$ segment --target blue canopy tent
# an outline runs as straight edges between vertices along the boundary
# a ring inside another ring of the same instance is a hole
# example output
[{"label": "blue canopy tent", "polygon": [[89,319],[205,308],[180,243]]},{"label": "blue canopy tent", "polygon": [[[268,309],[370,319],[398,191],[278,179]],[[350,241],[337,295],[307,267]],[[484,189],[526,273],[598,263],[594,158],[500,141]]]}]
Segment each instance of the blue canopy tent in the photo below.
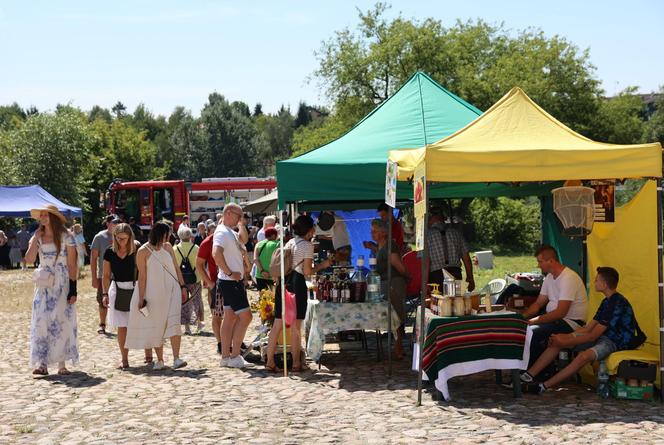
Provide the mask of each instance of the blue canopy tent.
[{"label": "blue canopy tent", "polygon": [[30,185],[26,186],[0,186],[0,217],[30,217],[30,210],[43,207],[50,204],[55,205],[64,216],[69,217],[82,217],[82,209],[77,207],[70,206],[62,202],[38,185]]}]

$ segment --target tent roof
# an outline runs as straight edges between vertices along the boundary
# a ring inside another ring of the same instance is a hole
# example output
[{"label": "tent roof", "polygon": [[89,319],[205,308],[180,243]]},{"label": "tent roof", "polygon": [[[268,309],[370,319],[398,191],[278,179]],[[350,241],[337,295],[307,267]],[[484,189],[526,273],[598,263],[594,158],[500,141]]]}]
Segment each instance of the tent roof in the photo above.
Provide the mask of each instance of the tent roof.
[{"label": "tent roof", "polygon": [[48,204],[53,204],[67,217],[75,216],[82,217],[82,209],[67,205],[60,201],[38,185],[30,185],[28,186],[0,186],[0,216],[13,217],[30,217],[30,210],[43,207]]},{"label": "tent roof", "polygon": [[629,145],[607,144],[593,141],[573,131],[557,120],[536,104],[518,86],[503,97],[481,116],[459,131],[427,147],[413,150],[392,150],[388,156],[399,164],[399,179],[404,180],[412,176],[416,165],[426,159],[426,180],[437,182],[512,182],[651,177],[662,177],[662,148],[660,143]]},{"label": "tent roof", "polygon": [[426,74],[417,72],[396,92],[341,137],[321,147],[295,158],[277,162],[277,175],[280,207],[286,202],[307,201],[384,201],[386,162],[389,149],[396,147],[419,147],[453,133],[479,116],[481,111],[443,88]]},{"label": "tent roof", "polygon": [[271,192],[257,199],[246,203],[242,205],[244,212],[261,213],[271,213],[277,211],[278,190],[276,189]]}]

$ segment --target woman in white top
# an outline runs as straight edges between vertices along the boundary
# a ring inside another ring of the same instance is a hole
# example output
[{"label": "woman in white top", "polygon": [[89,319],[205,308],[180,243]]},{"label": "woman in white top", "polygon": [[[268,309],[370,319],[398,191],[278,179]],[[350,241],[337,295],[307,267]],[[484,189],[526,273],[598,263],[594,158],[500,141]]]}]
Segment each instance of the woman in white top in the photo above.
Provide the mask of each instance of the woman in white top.
[{"label": "woman in white top", "polygon": [[[291,334],[291,350],[293,361],[292,372],[302,371],[301,356],[301,325],[306,313],[307,306],[308,292],[306,285],[306,278],[319,271],[331,267],[331,261],[327,259],[315,267],[313,261],[314,250],[311,241],[315,233],[313,218],[301,214],[295,221],[292,227],[295,237],[288,243],[293,245],[293,254],[292,258],[293,270],[285,279],[287,289],[295,294],[297,314],[295,323],[290,326]],[[281,334],[283,322],[281,318],[281,294],[278,286],[275,298],[275,318],[272,329],[270,331],[267,349],[267,360],[265,369],[271,372],[280,372],[274,361],[274,356],[278,339]]]},{"label": "woman in white top", "polygon": [[141,349],[154,348],[158,359],[153,366],[153,370],[160,370],[164,368],[163,351],[163,339],[170,338],[173,355],[173,369],[180,368],[188,364],[179,357],[181,337],[180,315],[182,302],[187,296],[187,291],[171,245],[168,241],[171,234],[169,225],[161,221],[154,224],[149,234],[149,241],[138,250],[136,259],[138,270],[138,284],[135,288],[130,307],[126,345],[126,349]]}]

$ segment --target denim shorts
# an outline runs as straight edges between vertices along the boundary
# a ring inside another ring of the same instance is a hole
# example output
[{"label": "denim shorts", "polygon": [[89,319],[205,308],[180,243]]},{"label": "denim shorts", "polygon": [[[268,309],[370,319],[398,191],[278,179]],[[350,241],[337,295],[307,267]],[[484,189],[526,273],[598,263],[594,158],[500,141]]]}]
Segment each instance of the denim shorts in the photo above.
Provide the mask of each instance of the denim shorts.
[{"label": "denim shorts", "polygon": [[596,360],[599,361],[605,360],[607,357],[618,349],[614,342],[605,336],[601,336],[594,342],[590,342],[579,345],[575,350],[580,351],[589,350],[593,350],[596,356]]}]

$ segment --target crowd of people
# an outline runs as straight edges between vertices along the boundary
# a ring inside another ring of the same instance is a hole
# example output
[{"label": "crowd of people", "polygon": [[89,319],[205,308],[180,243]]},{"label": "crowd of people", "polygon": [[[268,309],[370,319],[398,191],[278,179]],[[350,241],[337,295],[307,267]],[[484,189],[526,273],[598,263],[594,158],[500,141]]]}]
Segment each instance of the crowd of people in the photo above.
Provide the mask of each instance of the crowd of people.
[{"label": "crowd of people", "polygon": [[[265,370],[279,373],[274,357],[282,327],[281,288],[269,271],[273,256],[279,245],[279,233],[274,216],[265,217],[261,230],[248,226],[248,219],[238,204],[228,203],[215,220],[199,221],[195,236],[187,218],[180,223],[175,238],[171,221],[158,221],[152,226],[145,242],[138,241],[134,227],[113,215],[105,216],[103,230],[96,234],[90,245],[91,285],[96,289],[99,312],[98,334],[105,334],[108,325],[116,330],[122,370],[130,367],[129,349],[144,350],[144,361],[156,371],[165,368],[163,340],[170,339],[173,370],[188,365],[181,355],[182,326],[188,335],[194,325],[198,333],[204,329],[203,289],[207,290],[207,304],[211,313],[211,323],[221,367],[246,368],[254,366],[243,357],[245,335],[253,318],[246,288],[252,281],[259,290],[276,284],[275,319],[268,338]],[[541,393],[573,375],[588,362],[604,359],[613,352],[638,346],[639,329],[630,304],[618,291],[619,273],[611,267],[598,267],[594,288],[606,296],[592,320],[587,323],[588,298],[583,281],[573,270],[562,264],[554,247],[544,245],[534,253],[539,267],[546,277],[536,301],[521,314],[532,327],[529,368],[521,374],[522,383],[532,392]],[[39,225],[31,235],[25,225],[15,236],[17,242],[28,241],[21,253],[21,262],[40,264],[34,273],[35,289],[31,327],[30,360],[36,375],[47,375],[49,366],[57,365],[58,374],[70,374],[65,362],[77,363],[79,358],[76,308],[78,278],[86,248],[80,224],[67,229],[65,217],[52,205],[30,212]],[[313,275],[332,266],[336,262],[347,262],[351,249],[343,219],[332,213],[316,222],[308,215],[299,215],[290,228],[291,238],[283,241],[292,254],[292,272],[285,278],[286,288],[295,295],[296,319],[290,327],[293,372],[302,371],[301,335],[310,292],[305,282]],[[395,358],[403,357],[406,286],[412,275],[401,259],[407,248],[403,241],[403,230],[398,220],[392,218],[393,244],[388,253],[389,214],[379,207],[379,217],[371,221],[371,241],[364,244],[376,255],[376,271],[381,277],[383,292],[389,286],[392,305],[401,322],[395,341]],[[443,269],[459,280],[465,275],[469,291],[474,288],[472,265],[462,233],[446,223],[444,213],[432,208],[429,220],[429,281],[436,282],[443,279]],[[558,370],[553,365],[561,349],[574,349],[579,353],[567,367]],[[318,255],[319,261],[315,262],[313,238],[319,236],[322,242],[329,241],[333,256]],[[386,282],[391,268],[391,282]]]}]

